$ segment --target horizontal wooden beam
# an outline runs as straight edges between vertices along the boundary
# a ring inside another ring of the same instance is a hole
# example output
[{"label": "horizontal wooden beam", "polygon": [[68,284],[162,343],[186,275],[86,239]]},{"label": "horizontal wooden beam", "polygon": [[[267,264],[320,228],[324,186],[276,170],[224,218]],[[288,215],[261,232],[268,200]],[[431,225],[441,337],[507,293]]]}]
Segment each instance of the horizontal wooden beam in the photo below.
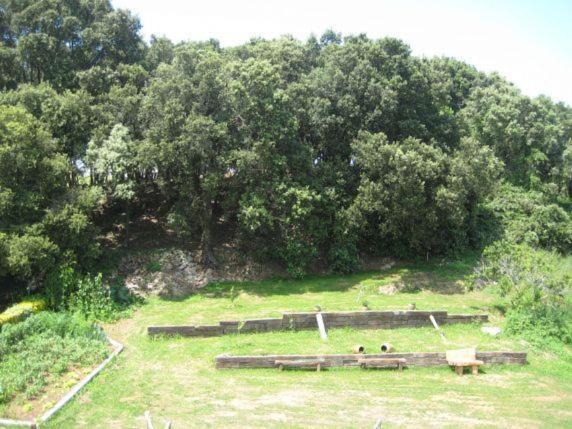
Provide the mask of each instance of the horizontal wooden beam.
[{"label": "horizontal wooden beam", "polygon": [[[446,359],[445,352],[412,352],[408,353],[360,354],[330,354],[308,355],[268,355],[242,356],[220,355],[215,358],[215,366],[217,369],[260,368],[274,368],[276,360],[282,361],[289,360],[302,360],[306,359],[311,360],[323,359],[329,367],[355,366],[359,366],[359,361],[365,358],[377,359],[386,358],[401,358],[406,360],[406,366],[413,366],[427,367],[436,366],[447,366],[448,364]],[[476,358],[483,361],[486,365],[509,364],[523,365],[527,363],[526,356],[526,352],[503,351],[485,351],[476,353]]]},{"label": "horizontal wooden beam", "polygon": [[[433,316],[440,324],[465,323],[482,323],[488,321],[488,315],[466,315],[460,314],[448,315],[447,311],[358,311],[342,312],[321,312],[326,329],[352,327],[358,329],[390,329],[406,327],[415,327],[432,326],[429,316]],[[298,330],[317,329],[316,312],[297,312],[295,313],[284,313],[282,318],[253,319],[241,321],[222,321],[217,325],[189,326],[149,326],[148,335],[173,335],[191,337],[207,337],[250,332],[268,332],[286,330]]]}]

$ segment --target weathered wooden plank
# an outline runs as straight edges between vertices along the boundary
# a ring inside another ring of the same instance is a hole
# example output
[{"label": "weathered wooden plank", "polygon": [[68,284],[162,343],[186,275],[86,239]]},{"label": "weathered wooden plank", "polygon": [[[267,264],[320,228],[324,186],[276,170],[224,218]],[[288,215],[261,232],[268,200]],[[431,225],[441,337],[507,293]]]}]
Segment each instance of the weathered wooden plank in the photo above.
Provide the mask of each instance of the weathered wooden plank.
[{"label": "weathered wooden plank", "polygon": [[488,315],[461,315],[455,314],[457,315],[449,315],[442,323],[452,324],[473,323],[481,323],[488,322]]},{"label": "weathered wooden plank", "polygon": [[[220,355],[215,358],[215,365],[217,369],[232,368],[273,368],[276,360],[299,360],[324,359],[329,366],[358,366],[360,359],[368,358],[375,359],[391,358],[392,359],[405,359],[408,366],[447,366],[448,363],[444,352],[409,352],[411,353],[371,354],[364,355],[346,354],[324,355],[275,355],[241,356]],[[516,364],[523,365],[527,363],[526,358],[526,352],[500,351],[502,352],[477,352],[476,359],[481,360],[486,364]]]},{"label": "weathered wooden plank", "polygon": [[282,319],[278,318],[270,318],[266,319],[253,319],[244,321],[243,323],[238,325],[238,330],[241,332],[265,332],[281,330],[282,328]]},{"label": "weathered wooden plank", "polygon": [[406,365],[406,359],[402,358],[364,358],[358,360],[358,364],[362,366],[369,367],[378,367],[382,368],[385,367],[389,367],[401,365]]},{"label": "weathered wooden plank", "polygon": [[296,368],[316,368],[320,371],[320,368],[325,368],[330,366],[330,363],[324,359],[310,359],[294,360],[286,359],[284,360],[278,360],[274,361],[274,366],[279,367],[282,371],[282,368],[289,368],[287,367]]},{"label": "weathered wooden plank", "polygon": [[222,335],[224,332],[223,328],[219,325],[204,325],[202,326],[161,326],[157,327],[153,326],[148,327],[148,335],[175,335],[195,337],[205,337]]},{"label": "weathered wooden plank", "polygon": [[[368,311],[328,312],[321,312],[326,328],[337,328],[352,327],[358,329],[394,329],[407,327],[431,326],[430,315],[440,324],[485,322],[489,320],[487,315],[448,315],[446,311],[421,311],[417,310],[405,311]],[[177,335],[195,337],[204,337],[245,332],[266,332],[291,329],[296,330],[317,329],[316,312],[293,312],[283,314],[282,318],[249,319],[241,322],[237,321],[220,321],[219,325],[195,326],[176,326],[148,327],[148,335]]]}]

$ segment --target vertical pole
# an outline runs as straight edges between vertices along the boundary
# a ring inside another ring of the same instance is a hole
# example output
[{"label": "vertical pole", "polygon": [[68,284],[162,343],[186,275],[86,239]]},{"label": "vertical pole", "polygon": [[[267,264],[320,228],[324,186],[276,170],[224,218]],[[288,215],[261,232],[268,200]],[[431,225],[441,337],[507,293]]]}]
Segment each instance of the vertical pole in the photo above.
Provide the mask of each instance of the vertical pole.
[{"label": "vertical pole", "polygon": [[322,315],[319,311],[316,315],[317,322],[320,334],[320,336],[323,341],[327,341],[328,339]]},{"label": "vertical pole", "polygon": [[439,326],[436,321],[433,315],[431,314],[429,317],[433,325],[438,332],[440,336],[444,343],[447,343],[447,341],[444,334]]}]

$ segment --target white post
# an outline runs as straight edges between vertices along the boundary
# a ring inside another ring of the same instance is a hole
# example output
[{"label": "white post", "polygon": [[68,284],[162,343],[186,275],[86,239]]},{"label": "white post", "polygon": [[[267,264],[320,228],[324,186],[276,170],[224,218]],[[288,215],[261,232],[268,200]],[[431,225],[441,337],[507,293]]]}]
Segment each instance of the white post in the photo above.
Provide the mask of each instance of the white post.
[{"label": "white post", "polygon": [[322,340],[327,341],[328,339],[322,315],[319,311],[316,315],[317,322],[320,334]]},{"label": "white post", "polygon": [[438,332],[442,340],[446,343],[447,341],[444,334],[437,323],[433,315],[430,315],[429,317],[433,325]]},{"label": "white post", "polygon": [[144,416],[147,425],[147,429],[154,429],[152,422],[150,413],[149,411],[145,411]]}]

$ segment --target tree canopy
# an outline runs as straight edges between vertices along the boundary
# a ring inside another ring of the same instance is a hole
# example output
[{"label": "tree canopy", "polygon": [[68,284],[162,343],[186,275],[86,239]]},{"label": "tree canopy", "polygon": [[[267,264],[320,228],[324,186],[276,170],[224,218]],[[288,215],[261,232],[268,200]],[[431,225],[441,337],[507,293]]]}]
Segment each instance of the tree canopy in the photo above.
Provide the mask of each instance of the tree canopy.
[{"label": "tree canopy", "polygon": [[[281,261],[293,275],[300,276],[318,259],[337,272],[356,269],[360,253],[424,257],[481,246],[485,241],[503,234],[538,246],[568,251],[572,245],[571,197],[572,193],[572,108],[544,97],[529,98],[499,75],[482,73],[469,65],[451,58],[416,58],[405,43],[393,38],[371,39],[364,35],[343,36],[331,31],[303,42],[287,36],[272,40],[254,39],[240,46],[222,48],[217,41],[173,43],[166,38],[152,37],[149,45],[141,39],[139,20],[126,10],[114,10],[108,0],[5,0],[0,3],[0,156],[0,285],[7,290],[42,280],[51,267],[72,263],[85,272],[98,257],[98,239],[121,213],[134,214],[144,208],[165,219],[184,241],[200,243],[204,264],[217,265],[213,248],[222,240],[235,243],[244,253]],[[523,207],[516,198],[498,198],[509,190],[535,202]],[[506,228],[507,211],[520,219],[522,227]]]}]

